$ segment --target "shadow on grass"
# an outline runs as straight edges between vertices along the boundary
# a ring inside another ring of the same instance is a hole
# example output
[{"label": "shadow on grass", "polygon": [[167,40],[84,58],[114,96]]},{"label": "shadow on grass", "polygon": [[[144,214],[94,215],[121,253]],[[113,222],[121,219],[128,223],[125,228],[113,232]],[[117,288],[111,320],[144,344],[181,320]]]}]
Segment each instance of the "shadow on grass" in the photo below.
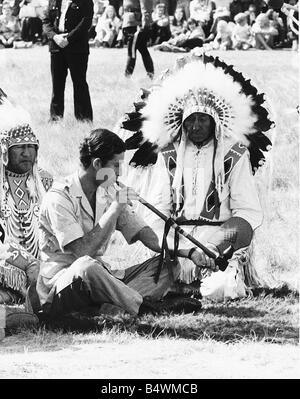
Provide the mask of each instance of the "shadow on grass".
[{"label": "shadow on grass", "polygon": [[267,311],[263,310],[259,310],[253,307],[237,306],[239,307],[233,306],[222,305],[217,307],[213,305],[212,305],[210,306],[205,307],[205,312],[210,314],[217,315],[230,318],[234,317],[239,318],[249,318],[262,317],[266,315]]},{"label": "shadow on grass", "polygon": [[282,286],[275,288],[256,288],[252,289],[252,293],[254,297],[265,297],[270,295],[275,298],[283,298],[289,296],[299,299],[299,292],[295,290],[292,290],[287,284],[283,284]]},{"label": "shadow on grass", "polygon": [[235,342],[243,340],[254,341],[261,340],[265,342],[298,344],[299,340],[299,331],[297,323],[298,318],[296,313],[298,308],[298,301],[294,296],[283,299],[269,296],[265,297],[217,304],[203,300],[203,310],[196,314],[180,314],[166,313],[158,316],[148,315],[134,318],[128,315],[110,317],[104,316],[91,317],[77,313],[70,314],[59,320],[55,320],[50,323],[44,322],[42,326],[45,330],[60,333],[74,332],[79,333],[107,333],[117,336],[123,333],[133,334],[148,338],[171,337],[196,340],[203,339],[211,339],[222,342]]}]

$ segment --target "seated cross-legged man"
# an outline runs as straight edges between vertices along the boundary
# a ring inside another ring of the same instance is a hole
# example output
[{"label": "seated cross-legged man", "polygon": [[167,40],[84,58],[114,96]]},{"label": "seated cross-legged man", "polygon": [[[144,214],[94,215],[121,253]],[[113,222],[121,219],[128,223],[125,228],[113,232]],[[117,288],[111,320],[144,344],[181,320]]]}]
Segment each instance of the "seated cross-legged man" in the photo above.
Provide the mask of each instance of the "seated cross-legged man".
[{"label": "seated cross-legged man", "polygon": [[[131,189],[126,187],[120,188],[117,183],[120,167],[124,158],[125,144],[117,135],[107,129],[94,129],[80,146],[80,168],[62,182],[55,182],[43,199],[40,216],[40,237],[41,265],[37,285],[37,289],[45,318],[51,321],[69,313],[93,309],[100,312],[110,307],[135,316],[147,312],[158,313],[164,310],[175,311],[183,311],[185,304],[189,311],[199,310],[202,304],[197,300],[189,298],[180,304],[170,299],[161,300],[172,288],[173,281],[178,277],[179,267],[176,261],[171,269],[165,262],[161,265],[159,256],[154,257],[142,264],[135,265],[122,270],[112,270],[104,256],[112,235],[117,228],[129,244],[140,240],[146,247],[158,253],[161,251],[155,232],[131,209],[132,201],[137,200],[137,194]],[[198,266],[206,264],[213,267],[213,261],[200,251],[193,251],[193,261]],[[189,253],[189,249],[178,252],[180,256],[186,257]],[[159,266],[161,266],[160,277],[157,282],[155,278]]]},{"label": "seated cross-legged man", "polygon": [[4,92],[0,88],[0,202],[1,206],[0,217],[0,304],[5,310],[5,324],[7,328],[24,324],[38,322],[30,306],[30,302],[25,300],[29,290],[32,294],[32,300],[34,296],[34,290],[39,268],[38,227],[38,220],[39,206],[43,195],[52,183],[52,177],[45,171],[37,167],[37,157],[39,142],[31,127],[30,116],[26,111],[16,106],[9,100]]}]

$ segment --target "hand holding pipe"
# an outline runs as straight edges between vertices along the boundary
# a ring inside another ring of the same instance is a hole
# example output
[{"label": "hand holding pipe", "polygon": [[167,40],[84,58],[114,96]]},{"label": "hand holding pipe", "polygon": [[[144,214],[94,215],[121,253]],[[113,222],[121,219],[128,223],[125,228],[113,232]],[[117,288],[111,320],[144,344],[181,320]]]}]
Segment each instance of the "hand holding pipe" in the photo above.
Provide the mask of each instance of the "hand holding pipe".
[{"label": "hand holding pipe", "polygon": [[[171,221],[171,226],[178,231],[178,233],[182,235],[195,245],[195,246],[199,248],[210,258],[214,259],[215,265],[217,265],[222,272],[227,268],[228,264],[228,260],[232,254],[230,250],[226,252],[225,256],[221,256],[216,252],[211,250],[205,246],[185,231],[178,225],[174,219],[169,218],[148,202],[137,194],[137,200],[157,215],[166,222],[167,221]],[[122,188],[125,188],[126,186],[118,180],[117,184]]]}]

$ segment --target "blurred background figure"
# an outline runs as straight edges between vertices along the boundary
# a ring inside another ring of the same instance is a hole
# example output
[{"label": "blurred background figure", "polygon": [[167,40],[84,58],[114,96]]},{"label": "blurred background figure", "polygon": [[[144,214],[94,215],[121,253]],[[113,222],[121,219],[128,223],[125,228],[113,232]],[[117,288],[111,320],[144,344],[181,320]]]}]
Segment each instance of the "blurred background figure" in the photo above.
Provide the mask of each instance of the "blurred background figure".
[{"label": "blurred background figure", "polygon": [[49,0],[49,4],[44,16],[43,23],[44,31],[49,40],[50,61],[52,86],[52,96],[50,106],[50,122],[58,122],[64,115],[64,99],[66,80],[68,71],[70,71],[73,87],[73,97],[75,118],[80,121],[92,122],[93,118],[93,113],[88,84],[86,78],[89,55],[89,31],[92,25],[94,10],[94,5],[92,0],[86,0],[74,3],[69,0]]},{"label": "blurred background figure", "polygon": [[198,24],[201,24],[201,28],[202,27],[206,37],[208,36],[213,22],[213,13],[216,9],[216,5],[214,1],[210,0],[192,0],[190,3],[190,18],[196,20]]},{"label": "blurred background figure", "polygon": [[217,25],[217,32],[213,42],[213,49],[220,50],[228,50],[232,48],[232,32],[231,27],[229,23],[223,20],[220,20]]},{"label": "blurred background figure", "polygon": [[274,9],[269,9],[266,13],[270,21],[271,26],[275,28],[278,33],[278,35],[274,36],[274,41],[273,45],[275,49],[278,45],[284,41],[285,34],[285,30],[283,21],[281,17],[279,16],[279,12],[272,10]]},{"label": "blurred background figure", "polygon": [[113,47],[116,43],[117,38],[121,27],[121,20],[117,16],[116,10],[113,5],[108,5],[105,9],[102,15],[98,20],[95,30],[96,32],[96,38],[95,36],[96,45],[106,47]]},{"label": "blurred background figure", "polygon": [[43,15],[45,8],[44,2],[37,0],[23,0],[19,5],[20,9],[19,13],[19,17],[21,24],[21,39],[25,42],[32,42],[33,44],[39,41],[40,43],[42,40],[42,21]]},{"label": "blurred background figure", "polygon": [[152,0],[123,0],[123,10],[124,10],[122,26],[124,41],[127,41],[128,51],[127,61],[125,69],[125,76],[130,77],[133,73],[135,67],[137,51],[141,54],[144,66],[150,79],[153,79],[154,75],[154,67],[152,58],[147,47],[148,42],[150,39],[151,31],[152,15],[153,8]]},{"label": "blurred background figure", "polygon": [[246,12],[248,25],[252,26],[255,22],[255,20],[258,14],[256,8],[254,4],[250,4],[248,10]]},{"label": "blurred background figure", "polygon": [[213,22],[208,36],[206,36],[205,43],[207,43],[213,41],[217,34],[217,26],[219,21],[221,21],[230,22],[231,20],[230,16],[230,12],[228,8],[224,6],[220,6],[222,7],[217,7],[213,14]]},{"label": "blurred background figure", "polygon": [[187,28],[187,20],[184,8],[180,6],[176,8],[174,15],[170,17],[170,23],[171,37],[174,37],[178,35],[186,32]]},{"label": "blurred background figure", "polygon": [[205,36],[204,32],[200,24],[196,24],[198,22],[191,18],[189,18],[187,22],[187,27],[186,31],[171,38],[169,40],[155,46],[154,47],[155,50],[175,52],[188,52],[193,49],[197,47],[202,47],[204,42]]},{"label": "blurred background figure", "polygon": [[233,49],[240,50],[248,50],[254,44],[253,41],[253,37],[252,33],[251,28],[248,24],[247,19],[247,14],[245,13],[238,13],[234,18],[235,24],[233,29],[232,34]]},{"label": "blurred background figure", "polygon": [[15,41],[20,39],[20,26],[17,19],[13,14],[13,9],[8,1],[4,1],[2,5],[2,15],[0,15],[0,47],[10,48],[14,46]]},{"label": "blurred background figure", "polygon": [[278,37],[278,32],[272,25],[270,20],[266,14],[264,13],[258,15],[255,22],[252,27],[252,31],[254,35],[255,39],[255,48],[258,49],[262,49],[271,50],[273,47],[274,43],[274,39],[277,35]]},{"label": "blurred background figure", "polygon": [[170,23],[169,16],[167,12],[166,6],[164,3],[160,3],[156,5],[154,10],[152,14],[152,19],[153,21],[151,31],[151,40],[152,44],[159,44],[170,39],[171,37]]}]

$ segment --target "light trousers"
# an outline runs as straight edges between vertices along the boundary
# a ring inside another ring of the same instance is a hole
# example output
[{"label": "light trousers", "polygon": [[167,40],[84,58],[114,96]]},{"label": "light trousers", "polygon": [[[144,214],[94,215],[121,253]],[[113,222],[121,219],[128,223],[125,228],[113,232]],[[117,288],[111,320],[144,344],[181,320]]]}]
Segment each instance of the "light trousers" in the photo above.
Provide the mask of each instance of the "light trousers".
[{"label": "light trousers", "polygon": [[159,256],[152,258],[141,264],[133,266],[125,270],[125,277],[121,280],[117,278],[107,270],[102,263],[88,256],[83,256],[75,261],[58,279],[55,284],[55,293],[52,304],[46,303],[42,308],[53,317],[75,311],[79,311],[89,307],[98,306],[108,304],[116,306],[124,310],[133,315],[138,314],[139,308],[145,296],[153,300],[160,300],[172,287],[174,282],[178,279],[180,271],[180,267],[178,263],[170,270],[164,262],[158,282],[155,284],[155,277],[159,264]]}]

